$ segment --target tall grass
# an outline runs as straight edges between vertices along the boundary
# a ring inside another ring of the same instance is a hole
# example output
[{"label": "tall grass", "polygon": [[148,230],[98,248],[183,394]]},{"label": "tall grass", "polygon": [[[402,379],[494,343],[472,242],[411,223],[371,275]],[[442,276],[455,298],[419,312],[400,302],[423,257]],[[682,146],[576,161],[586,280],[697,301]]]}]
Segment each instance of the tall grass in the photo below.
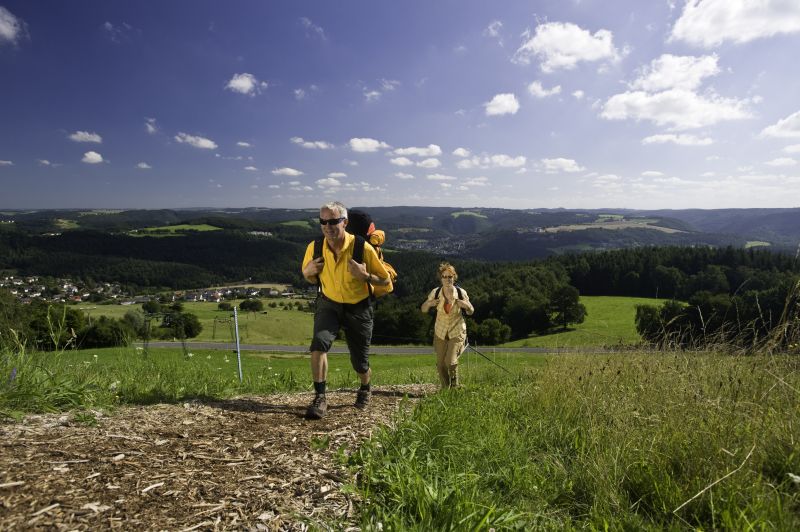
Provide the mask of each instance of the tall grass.
[{"label": "tall grass", "polygon": [[395,430],[384,430],[348,460],[361,476],[356,489],[363,495],[362,524],[365,529],[403,530],[530,529],[534,528],[647,529],[651,530],[693,528],[743,530],[758,528],[790,530],[800,528],[800,476],[800,414],[800,361],[791,357],[742,357],[674,354],[666,355],[561,356],[552,358],[546,367],[527,371],[523,383],[512,382],[497,374],[469,388],[436,395],[399,420]]}]

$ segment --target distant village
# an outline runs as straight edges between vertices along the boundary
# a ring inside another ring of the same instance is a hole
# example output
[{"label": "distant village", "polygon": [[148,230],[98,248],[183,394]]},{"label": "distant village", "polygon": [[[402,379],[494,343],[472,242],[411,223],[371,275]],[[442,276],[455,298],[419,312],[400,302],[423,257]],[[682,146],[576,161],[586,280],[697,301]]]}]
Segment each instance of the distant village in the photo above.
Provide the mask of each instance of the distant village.
[{"label": "distant village", "polygon": [[[153,294],[147,295],[127,293],[119,283],[97,282],[90,288],[70,279],[43,278],[36,276],[2,276],[0,280],[0,288],[8,291],[22,303],[30,303],[36,300],[55,303],[105,302],[124,305],[140,304],[155,298]],[[219,302],[229,300],[261,297],[274,298],[295,298],[307,296],[307,292],[299,292],[288,286],[284,289],[251,287],[244,285],[196,290],[173,291],[158,294],[158,297],[171,296],[173,301],[199,302]]]}]

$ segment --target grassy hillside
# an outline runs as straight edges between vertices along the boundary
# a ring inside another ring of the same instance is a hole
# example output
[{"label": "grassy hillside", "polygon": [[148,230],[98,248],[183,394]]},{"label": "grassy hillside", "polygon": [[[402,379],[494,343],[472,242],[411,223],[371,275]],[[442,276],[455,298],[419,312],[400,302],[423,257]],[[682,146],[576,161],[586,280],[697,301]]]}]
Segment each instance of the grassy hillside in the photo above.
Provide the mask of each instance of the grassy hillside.
[{"label": "grassy hillside", "polygon": [[[311,313],[297,310],[288,300],[272,300],[264,299],[265,309],[263,313],[239,312],[239,321],[240,339],[242,343],[259,344],[303,345],[308,343],[312,331],[313,317]],[[235,341],[232,335],[233,327],[232,312],[218,310],[217,304],[208,302],[189,302],[184,304],[184,312],[194,313],[199,319],[203,327],[202,333],[191,341],[206,341],[229,342]],[[103,315],[120,319],[129,310],[141,310],[141,306],[105,305],[82,305],[78,307],[89,317],[97,317]],[[231,301],[231,305],[238,305],[242,301]],[[274,301],[277,305],[277,309],[269,306]]]},{"label": "grassy hillside", "polygon": [[610,346],[622,344],[637,344],[640,340],[635,328],[635,306],[641,304],[660,305],[664,301],[647,298],[592,296],[583,296],[579,299],[585,306],[587,310],[587,315],[584,323],[572,326],[566,331],[559,331],[543,336],[535,336],[503,345],[511,347],[564,347],[587,346]]}]

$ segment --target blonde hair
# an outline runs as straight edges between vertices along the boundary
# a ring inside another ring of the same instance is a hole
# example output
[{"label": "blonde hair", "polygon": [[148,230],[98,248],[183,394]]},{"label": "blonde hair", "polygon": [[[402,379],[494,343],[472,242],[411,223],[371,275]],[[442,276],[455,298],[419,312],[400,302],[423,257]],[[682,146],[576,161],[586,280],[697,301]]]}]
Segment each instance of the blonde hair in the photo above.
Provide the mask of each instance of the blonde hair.
[{"label": "blonde hair", "polygon": [[454,282],[458,279],[458,275],[454,266],[453,266],[447,262],[444,262],[439,265],[438,272],[439,277],[441,278],[443,274],[448,272],[452,274]]}]

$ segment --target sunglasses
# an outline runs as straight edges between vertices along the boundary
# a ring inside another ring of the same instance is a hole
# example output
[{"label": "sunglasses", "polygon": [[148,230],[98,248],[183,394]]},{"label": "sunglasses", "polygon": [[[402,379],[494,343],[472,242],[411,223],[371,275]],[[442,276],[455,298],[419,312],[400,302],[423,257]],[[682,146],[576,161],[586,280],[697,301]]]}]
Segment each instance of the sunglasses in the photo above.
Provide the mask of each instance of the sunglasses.
[{"label": "sunglasses", "polygon": [[347,218],[341,217],[340,218],[328,219],[324,219],[320,218],[319,221],[320,225],[337,225]]},{"label": "sunglasses", "polygon": [[452,279],[455,277],[451,275],[445,275],[440,278],[445,279]]}]

